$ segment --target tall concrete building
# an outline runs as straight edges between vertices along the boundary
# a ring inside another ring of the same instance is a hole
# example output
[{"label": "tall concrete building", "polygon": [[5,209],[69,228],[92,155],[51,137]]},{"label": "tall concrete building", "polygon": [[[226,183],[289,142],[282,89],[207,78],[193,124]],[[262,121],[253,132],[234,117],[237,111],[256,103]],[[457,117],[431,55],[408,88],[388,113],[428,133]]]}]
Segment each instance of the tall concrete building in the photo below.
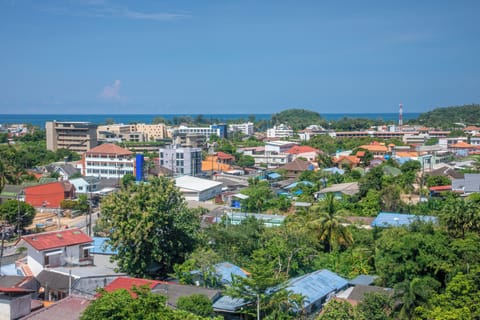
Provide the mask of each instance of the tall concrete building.
[{"label": "tall concrete building", "polygon": [[55,151],[59,149],[67,149],[78,153],[82,153],[97,146],[97,125],[89,122],[68,122],[46,121],[46,137],[47,149],[50,150]]},{"label": "tall concrete building", "polygon": [[188,175],[195,176],[201,173],[202,163],[202,152],[200,148],[196,148],[175,146],[171,146],[168,148],[160,148],[159,153],[160,166],[169,169],[176,175]]}]

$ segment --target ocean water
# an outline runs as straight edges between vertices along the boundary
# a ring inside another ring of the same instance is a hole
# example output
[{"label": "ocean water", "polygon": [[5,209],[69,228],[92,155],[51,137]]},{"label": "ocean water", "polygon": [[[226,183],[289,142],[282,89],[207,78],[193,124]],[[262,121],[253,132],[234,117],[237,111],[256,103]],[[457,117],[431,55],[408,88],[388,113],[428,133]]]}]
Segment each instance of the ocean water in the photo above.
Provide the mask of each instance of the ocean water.
[{"label": "ocean water", "polygon": [[[151,123],[154,118],[158,116],[168,120],[172,120],[176,117],[187,116],[194,118],[200,114],[0,114],[0,124],[15,124],[20,123],[31,124],[38,127],[45,128],[45,121],[86,121],[98,124],[104,124],[107,119],[112,119],[117,123],[122,123],[126,124],[135,122],[138,123]],[[325,119],[331,121],[336,121],[345,117],[350,118],[362,118],[387,121],[398,121],[398,113],[332,113],[330,114],[320,114]],[[242,119],[246,121],[252,114],[202,114],[202,118],[221,122],[231,120],[237,120]],[[263,120],[271,120],[271,114],[254,114],[256,121]],[[404,113],[403,116],[404,121],[417,118],[421,113]]]}]

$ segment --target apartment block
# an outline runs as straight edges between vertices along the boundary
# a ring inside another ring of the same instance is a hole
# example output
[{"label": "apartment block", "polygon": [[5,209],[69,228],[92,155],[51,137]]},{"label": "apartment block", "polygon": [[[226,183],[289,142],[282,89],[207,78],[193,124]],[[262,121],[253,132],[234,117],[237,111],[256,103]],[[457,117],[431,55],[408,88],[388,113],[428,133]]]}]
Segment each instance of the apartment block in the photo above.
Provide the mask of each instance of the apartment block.
[{"label": "apartment block", "polygon": [[65,149],[74,151],[78,153],[82,153],[97,146],[97,125],[89,122],[68,122],[46,121],[46,137],[47,149],[50,150],[55,151],[59,149]]},{"label": "apartment block", "polygon": [[201,173],[202,163],[202,150],[199,148],[185,147],[176,146],[170,146],[167,148],[159,148],[159,156],[160,166],[169,169],[177,175],[189,175],[193,176],[197,175]]},{"label": "apartment block", "polygon": [[254,124],[251,122],[246,122],[248,123],[233,124],[229,124],[229,132],[239,132],[247,136],[249,136],[253,135],[254,131]]},{"label": "apartment block", "polygon": [[135,174],[135,158],[133,152],[113,144],[103,144],[90,150],[85,153],[83,161],[83,174],[87,176],[92,176],[100,178],[121,178],[126,174]]}]

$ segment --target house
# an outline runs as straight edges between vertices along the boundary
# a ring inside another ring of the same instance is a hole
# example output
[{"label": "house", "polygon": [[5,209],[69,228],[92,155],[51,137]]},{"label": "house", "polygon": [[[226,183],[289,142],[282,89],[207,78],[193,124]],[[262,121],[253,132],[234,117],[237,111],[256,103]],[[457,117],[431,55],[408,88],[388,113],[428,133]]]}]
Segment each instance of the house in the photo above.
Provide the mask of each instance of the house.
[{"label": "house", "polygon": [[66,181],[61,181],[59,182],[54,182],[32,186],[24,187],[25,202],[35,207],[60,208],[60,203],[65,199],[75,199],[75,189],[74,185]]},{"label": "house", "polygon": [[429,222],[437,224],[438,218],[433,216],[419,215],[395,213],[380,212],[374,220],[371,225],[373,227],[392,227],[407,226],[416,221],[419,221],[427,223]]},{"label": "house", "polygon": [[313,171],[315,168],[313,164],[308,161],[297,158],[297,159],[282,166],[277,169],[280,170],[284,170],[287,172],[286,175],[288,177],[296,177],[305,171]]},{"label": "house", "polygon": [[360,149],[366,150],[373,154],[374,157],[384,157],[389,151],[388,147],[383,143],[380,143],[375,141],[370,144],[366,145],[362,145],[357,148]]},{"label": "house", "polygon": [[361,163],[361,159],[355,155],[338,155],[340,156],[333,157],[332,161],[337,167],[341,169],[344,168],[349,168],[351,169],[356,167]]},{"label": "house", "polygon": [[315,193],[315,198],[319,200],[324,199],[326,194],[329,193],[333,193],[335,198],[337,199],[341,199],[344,195],[351,196],[356,194],[360,191],[359,190],[358,182],[349,182],[351,183],[347,183],[333,184],[332,186],[322,189],[319,191]]},{"label": "house", "polygon": [[75,186],[76,193],[79,194],[84,194],[96,192],[98,191],[99,179],[95,177],[84,177],[79,178],[71,179],[68,181]]},{"label": "house", "polygon": [[480,174],[469,174],[465,173],[463,180],[462,178],[458,179],[452,179],[452,191],[460,194],[466,196],[473,193],[477,193],[480,192]]},{"label": "house", "polygon": [[210,289],[188,285],[184,285],[168,282],[144,279],[127,277],[118,277],[106,286],[104,287],[105,291],[110,292],[121,289],[128,290],[133,297],[137,296],[132,290],[133,287],[147,287],[154,293],[163,295],[167,297],[167,303],[170,307],[177,308],[177,302],[180,297],[189,296],[193,294],[201,294],[207,296],[213,303],[220,295],[220,290]]},{"label": "house", "polygon": [[58,164],[60,163],[56,163],[45,167],[49,174],[50,173],[57,173],[59,176],[61,180],[69,180],[72,176],[80,174],[80,170],[78,169],[74,166],[68,163],[64,163]]},{"label": "house", "polygon": [[223,184],[220,182],[199,178],[191,176],[182,176],[175,178],[175,184],[180,190],[183,194],[186,200],[205,201],[214,198],[222,193],[222,188]]},{"label": "house", "polygon": [[[348,281],[327,269],[323,269],[291,279],[287,281],[279,287],[296,294],[302,295],[304,298],[302,306],[298,306],[294,311],[298,312],[302,311],[308,314],[311,314],[321,309],[324,303],[335,296],[336,293],[348,287]],[[223,296],[213,304],[214,310],[218,313],[229,316],[232,314],[237,314],[242,312],[243,307],[252,302],[241,299],[234,298],[227,296]],[[278,290],[278,288],[272,288],[272,291]]]},{"label": "house", "polygon": [[356,285],[351,287],[350,287],[343,291],[338,293],[336,296],[336,300],[343,300],[348,302],[352,305],[355,306],[361,302],[362,302],[364,298],[367,293],[379,293],[391,296],[393,295],[394,291],[393,289],[383,287],[367,285]]},{"label": "house", "polygon": [[207,157],[202,162],[202,171],[205,172],[211,171],[214,172],[225,172],[233,170],[232,164],[235,159],[232,155],[221,152],[217,152],[216,154],[207,155]]},{"label": "house", "polygon": [[226,219],[227,223],[234,225],[240,224],[241,222],[249,217],[253,217],[262,222],[263,222],[264,226],[269,227],[279,226],[282,225],[286,217],[282,215],[270,214],[249,213],[243,212],[237,212],[231,211],[226,213]]},{"label": "house", "polygon": [[10,288],[0,287],[0,319],[17,319],[23,316],[28,315],[31,311],[31,294],[33,290],[21,288]]},{"label": "house", "polygon": [[317,158],[320,153],[321,152],[317,149],[313,148],[309,146],[294,146],[288,150],[287,153],[291,154],[294,160],[298,158],[302,158],[307,160],[310,161],[316,161]]},{"label": "house", "polygon": [[66,319],[73,320],[79,320],[81,316],[84,311],[89,305],[91,303],[91,299],[75,295],[71,295],[61,300],[44,308],[40,309],[25,316],[22,320],[62,320]]},{"label": "house", "polygon": [[27,248],[27,264],[34,276],[37,276],[42,270],[55,267],[67,265],[75,266],[81,265],[81,266],[93,264],[93,259],[90,254],[90,250],[93,246],[93,239],[84,233],[79,229],[68,229],[22,236],[19,245]]},{"label": "house", "polygon": [[4,185],[3,189],[1,190],[0,197],[0,203],[6,202],[8,200],[12,200],[23,199],[23,191],[25,187],[26,186],[20,185]]}]

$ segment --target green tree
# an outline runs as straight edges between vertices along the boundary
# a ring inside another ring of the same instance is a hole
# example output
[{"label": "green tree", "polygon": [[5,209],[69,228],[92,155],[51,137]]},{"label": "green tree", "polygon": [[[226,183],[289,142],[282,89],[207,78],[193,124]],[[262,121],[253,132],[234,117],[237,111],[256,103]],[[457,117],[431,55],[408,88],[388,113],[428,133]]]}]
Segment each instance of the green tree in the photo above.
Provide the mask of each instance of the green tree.
[{"label": "green tree", "polygon": [[133,276],[142,277],[165,277],[172,269],[174,264],[182,262],[187,254],[193,250],[196,244],[200,221],[198,214],[188,209],[181,193],[171,180],[162,177],[153,179],[147,183],[131,185],[117,193],[107,196],[102,202],[102,214],[99,221],[110,234],[110,246],[119,253],[112,258],[117,261],[120,270]]},{"label": "green tree", "polygon": [[393,309],[393,301],[391,297],[382,293],[373,292],[365,294],[363,300],[359,303],[357,307],[358,313],[358,319],[365,320],[386,320],[393,319],[392,315]]},{"label": "green tree", "polygon": [[81,194],[78,198],[75,208],[75,209],[79,210],[83,213],[87,213],[89,211],[90,207],[90,205],[87,198],[87,195],[83,194]]},{"label": "green tree", "polygon": [[32,222],[36,212],[34,207],[29,204],[22,201],[14,200],[8,200],[0,205],[0,216],[10,224],[16,225],[22,228],[29,226]]},{"label": "green tree", "polygon": [[251,167],[254,166],[255,162],[255,160],[252,156],[248,155],[241,155],[237,161],[237,165],[243,168],[247,167]]},{"label": "green tree", "polygon": [[249,217],[243,220],[240,224],[236,225],[231,224],[229,220],[225,218],[219,223],[212,225],[205,230],[208,238],[208,241],[211,245],[213,250],[220,256],[222,260],[231,262],[238,265],[245,265],[250,259],[250,257],[254,251],[260,248],[261,237],[265,229],[264,223],[253,217]]},{"label": "green tree", "polygon": [[181,310],[187,311],[196,315],[204,317],[210,317],[214,315],[214,311],[213,308],[212,303],[208,297],[202,294],[192,294],[194,295],[179,297],[177,304],[177,308]]},{"label": "green tree", "polygon": [[183,284],[194,284],[193,270],[199,273],[201,284],[205,287],[216,288],[221,286],[220,280],[216,272],[214,265],[221,260],[218,254],[211,249],[200,247],[189,255],[187,260],[180,265],[174,265],[175,277]]},{"label": "green tree", "polygon": [[468,274],[459,273],[453,277],[447,286],[444,293],[433,296],[427,307],[421,307],[417,310],[421,315],[420,319],[447,320],[461,319],[460,320],[480,319],[480,270],[477,269]]},{"label": "green tree", "polygon": [[301,296],[286,291],[283,287],[279,285],[285,281],[287,277],[284,273],[277,273],[275,267],[276,261],[271,259],[271,255],[267,250],[259,249],[254,252],[248,267],[251,276],[244,278],[234,276],[232,285],[226,291],[229,296],[243,299],[248,303],[245,308],[252,315],[260,315],[260,317],[274,313],[278,315],[280,309],[282,314],[286,317],[281,319],[289,319],[292,314],[291,306],[296,305],[303,305],[303,300]]},{"label": "green tree", "polygon": [[269,201],[274,198],[273,192],[271,190],[267,181],[261,181],[257,178],[249,179],[249,187],[240,192],[248,196],[248,198],[241,201],[242,208],[248,212],[261,212],[265,211],[268,207]]},{"label": "green tree", "polygon": [[125,174],[121,179],[121,184],[122,188],[126,188],[132,184],[134,184],[136,180],[135,176],[132,174]]},{"label": "green tree", "polygon": [[411,319],[417,316],[416,313],[416,308],[427,304],[429,300],[436,292],[440,287],[440,283],[431,277],[420,278],[416,277],[409,281],[405,281],[396,285],[395,288],[395,296],[401,300],[401,307],[399,315],[399,319]]},{"label": "green tree", "polygon": [[360,197],[364,197],[368,192],[371,189],[379,191],[381,191],[383,187],[383,176],[384,174],[382,169],[380,165],[371,169],[360,179],[359,184],[359,193]]},{"label": "green tree", "polygon": [[315,318],[318,320],[352,320],[356,318],[355,311],[353,307],[349,302],[332,299],[323,307],[322,312],[319,317]]},{"label": "green tree", "polygon": [[341,247],[347,247],[353,244],[353,239],[351,234],[347,227],[342,224],[344,220],[343,216],[346,212],[338,209],[338,204],[333,193],[327,193],[325,197],[314,210],[315,219],[310,222],[310,226],[316,233],[320,241],[324,246],[326,252],[331,252],[335,249]]},{"label": "green tree", "polygon": [[465,238],[466,233],[471,231],[476,232],[480,232],[480,205],[475,201],[471,201],[456,197],[451,197],[446,200],[444,205],[439,214],[441,222],[452,236]]},{"label": "green tree", "polygon": [[138,288],[135,287],[131,289],[136,295],[135,299],[126,289],[120,289],[112,292],[100,291],[100,297],[90,303],[81,316],[80,320],[119,320],[126,319],[151,320],[155,319],[160,320],[195,320],[212,319],[192,314],[192,313],[181,310],[175,310],[166,306],[166,297],[158,294],[151,293],[148,288]]}]

